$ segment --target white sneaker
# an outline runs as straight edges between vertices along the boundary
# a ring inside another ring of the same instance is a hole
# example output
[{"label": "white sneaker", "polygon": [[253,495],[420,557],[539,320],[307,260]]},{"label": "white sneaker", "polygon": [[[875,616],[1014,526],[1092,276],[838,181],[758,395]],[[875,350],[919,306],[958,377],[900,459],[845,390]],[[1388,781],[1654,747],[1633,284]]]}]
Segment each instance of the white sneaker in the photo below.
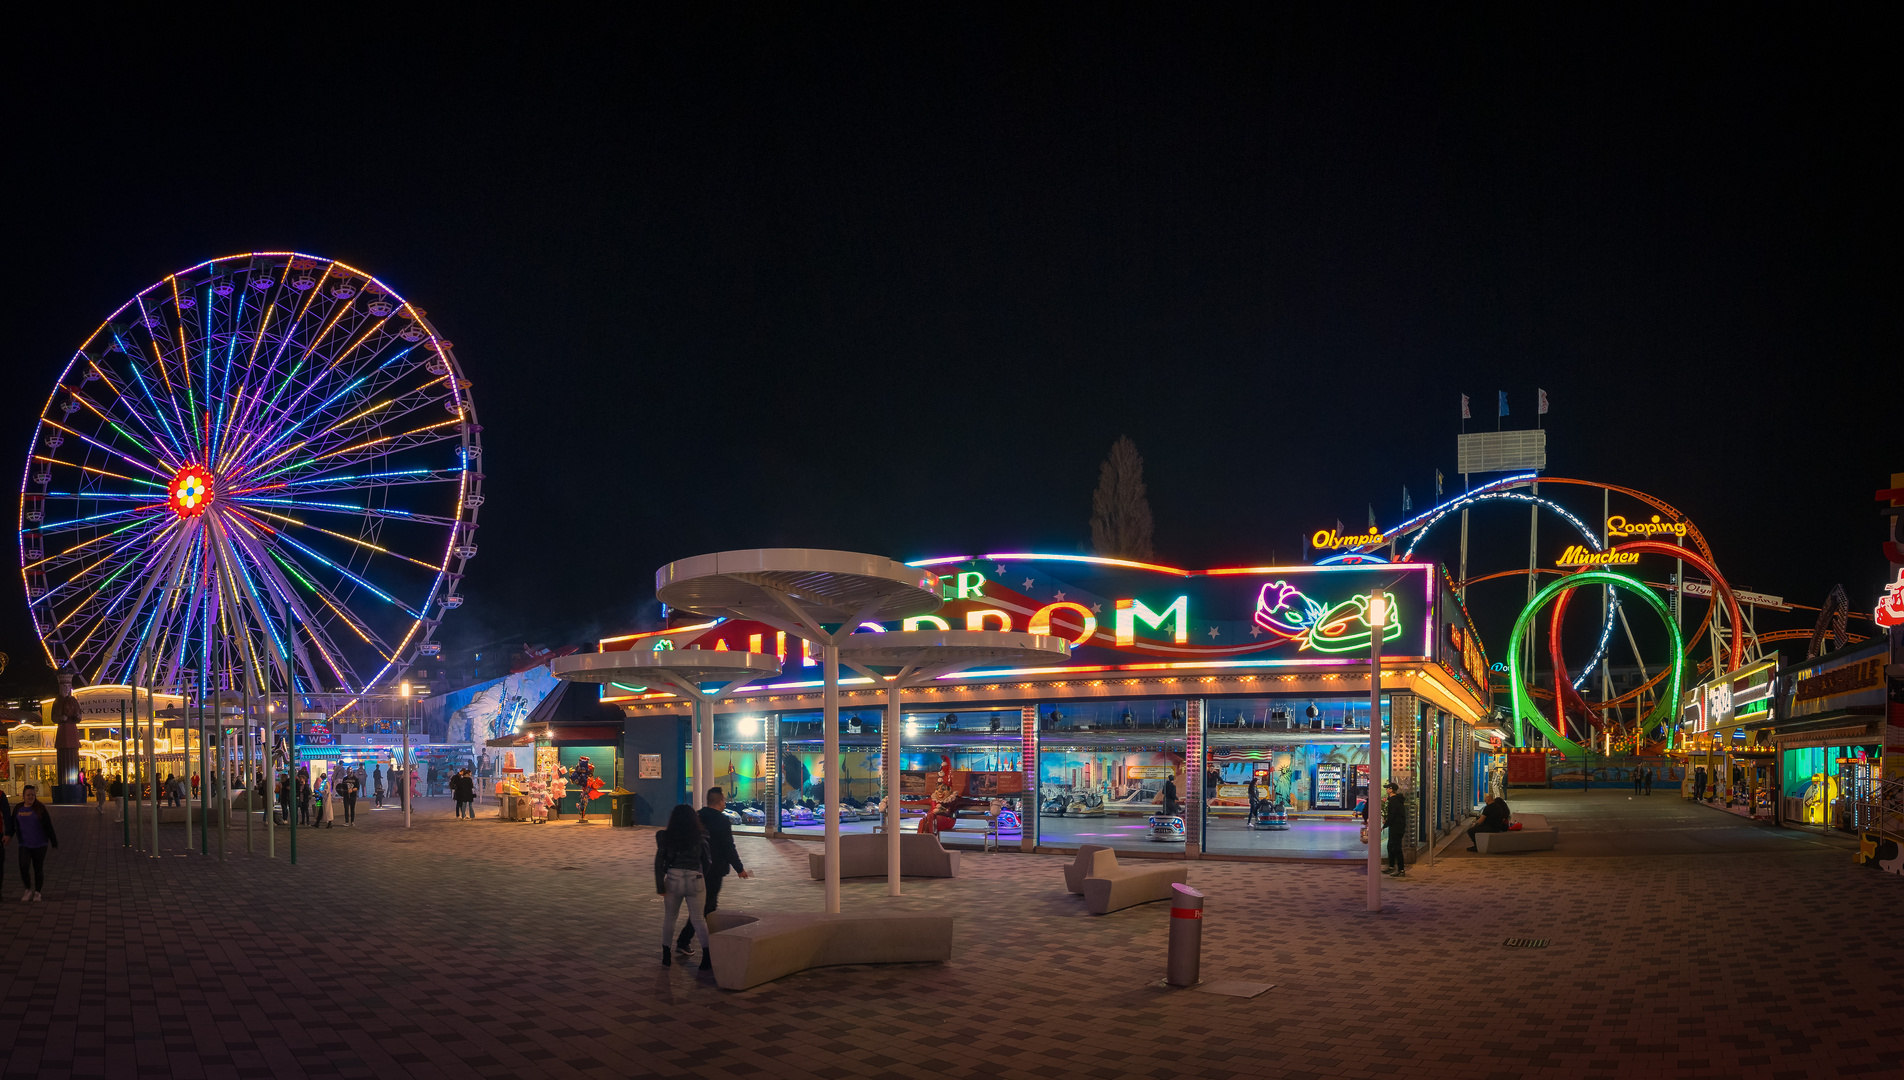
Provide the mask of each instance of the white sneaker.
[{"label": "white sneaker", "polygon": [[34,894],[32,890],[30,889],[23,891],[20,902],[27,902],[31,900]]},{"label": "white sneaker", "polygon": [[32,895],[32,900],[39,903],[43,898],[40,892],[35,891]]}]

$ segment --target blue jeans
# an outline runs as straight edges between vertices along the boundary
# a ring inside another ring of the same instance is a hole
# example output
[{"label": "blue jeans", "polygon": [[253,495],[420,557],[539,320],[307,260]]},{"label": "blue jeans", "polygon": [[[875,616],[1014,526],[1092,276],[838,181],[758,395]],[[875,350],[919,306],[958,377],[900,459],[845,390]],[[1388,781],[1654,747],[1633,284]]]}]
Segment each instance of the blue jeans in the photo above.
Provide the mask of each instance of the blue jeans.
[{"label": "blue jeans", "polygon": [[665,913],[661,943],[664,949],[673,947],[676,922],[682,902],[686,900],[688,917],[703,950],[709,947],[709,936],[704,913],[706,886],[704,875],[700,871],[669,869],[665,876]]}]

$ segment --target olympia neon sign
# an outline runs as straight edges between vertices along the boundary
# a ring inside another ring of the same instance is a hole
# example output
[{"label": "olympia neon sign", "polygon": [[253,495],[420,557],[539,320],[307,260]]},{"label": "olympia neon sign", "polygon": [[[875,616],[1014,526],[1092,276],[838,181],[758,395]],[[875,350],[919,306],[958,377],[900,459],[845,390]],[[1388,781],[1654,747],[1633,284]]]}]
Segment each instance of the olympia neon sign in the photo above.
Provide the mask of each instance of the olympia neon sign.
[{"label": "olympia neon sign", "polygon": [[1310,545],[1313,549],[1334,551],[1347,548],[1377,545],[1385,542],[1385,537],[1372,525],[1367,533],[1361,534],[1342,534],[1333,529],[1325,529],[1316,531],[1310,539]]}]

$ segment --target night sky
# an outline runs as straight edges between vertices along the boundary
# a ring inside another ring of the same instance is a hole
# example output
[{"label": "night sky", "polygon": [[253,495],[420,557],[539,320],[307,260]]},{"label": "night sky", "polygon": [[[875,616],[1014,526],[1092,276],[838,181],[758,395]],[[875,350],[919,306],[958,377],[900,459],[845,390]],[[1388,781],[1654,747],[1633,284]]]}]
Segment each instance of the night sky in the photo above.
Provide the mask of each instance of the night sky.
[{"label": "night sky", "polygon": [[[1814,605],[1838,582],[1868,611],[1885,574],[1874,492],[1904,467],[1897,326],[1894,61],[1873,9],[1243,8],[1056,6],[1026,11],[694,5],[672,22],[410,22],[349,8],[236,43],[163,23],[16,41],[9,92],[8,447],[23,461],[34,418],[71,350],[114,308],[156,278],[219,254],[290,247],[374,271],[428,311],[473,381],[487,458],[480,552],[444,640],[575,642],[653,622],[652,571],[682,555],[764,545],[839,547],[908,558],[1003,550],[1081,551],[1099,462],[1122,433],[1145,455],[1159,561],[1194,568],[1300,558],[1300,537],[1322,526],[1398,520],[1404,484],[1424,508],[1438,468],[1454,476],[1459,394],[1474,398],[1473,431],[1493,428],[1495,392],[1509,392],[1509,428],[1532,426],[1536,387],[1548,391],[1551,473],[1639,487],[1681,508],[1708,534],[1732,583]],[[1526,564],[1525,509],[1476,514],[1476,572]],[[9,693],[42,664],[15,574],[0,597]],[[1515,582],[1476,600],[1493,649],[1523,587]],[[1543,523],[1544,563],[1564,541]],[[1591,521],[1598,498],[1568,495]]]}]

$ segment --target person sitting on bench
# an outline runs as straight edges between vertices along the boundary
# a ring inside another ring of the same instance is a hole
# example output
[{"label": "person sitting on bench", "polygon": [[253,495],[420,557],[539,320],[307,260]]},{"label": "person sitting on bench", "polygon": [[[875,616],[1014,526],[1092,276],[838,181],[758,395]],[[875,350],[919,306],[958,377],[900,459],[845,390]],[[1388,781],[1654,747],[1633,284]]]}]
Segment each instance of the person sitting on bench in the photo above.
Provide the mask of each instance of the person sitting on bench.
[{"label": "person sitting on bench", "polygon": [[1506,799],[1490,794],[1484,796],[1485,805],[1480,822],[1466,830],[1471,842],[1468,851],[1477,851],[1473,842],[1476,832],[1509,832],[1509,821],[1511,813]]}]

